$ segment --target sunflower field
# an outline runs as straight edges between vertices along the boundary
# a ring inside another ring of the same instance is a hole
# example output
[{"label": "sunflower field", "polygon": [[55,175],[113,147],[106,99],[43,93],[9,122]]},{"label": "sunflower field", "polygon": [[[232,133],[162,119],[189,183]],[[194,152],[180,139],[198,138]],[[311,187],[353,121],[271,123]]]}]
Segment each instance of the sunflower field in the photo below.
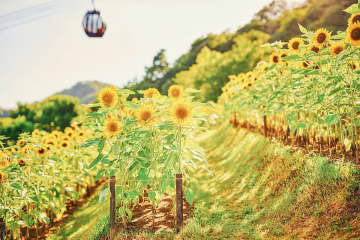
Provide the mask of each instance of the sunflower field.
[{"label": "sunflower field", "polygon": [[345,11],[351,14],[346,31],[333,34],[322,28],[314,32],[310,31],[299,25],[302,35],[294,38],[287,42],[277,42],[265,45],[274,49],[268,61],[259,62],[256,68],[247,73],[230,76],[229,81],[224,87],[219,102],[223,104],[231,124],[237,127],[241,126],[253,128],[264,131],[265,126],[272,135],[286,141],[296,143],[314,148],[321,152],[331,156],[343,156],[354,159],[358,159],[360,151],[359,127],[360,123],[360,75],[359,60],[360,32],[360,11],[358,4],[354,4]]},{"label": "sunflower field", "polygon": [[[25,239],[36,238],[42,235],[47,225],[60,218],[71,204],[85,194],[89,194],[89,188],[106,177],[115,176],[120,184],[117,188],[118,204],[125,225],[131,217],[130,207],[144,192],[144,187],[148,189],[149,198],[154,201],[174,186],[174,173],[184,173],[187,180],[189,171],[202,167],[206,168],[203,149],[193,139],[195,134],[203,128],[205,118],[213,106],[192,101],[191,94],[198,91],[191,89],[185,89],[175,84],[169,90],[169,97],[163,96],[155,89],[149,89],[143,92],[145,98],[139,99],[134,98],[131,102],[125,100],[132,92],[128,90],[120,90],[114,87],[108,87],[101,90],[98,95],[98,103],[88,106],[99,110],[87,114],[82,123],[74,123],[63,132],[55,130],[49,133],[35,129],[31,135],[26,133],[22,134],[16,145],[7,147],[3,144],[0,154],[1,166],[0,179],[1,183],[0,194],[0,208],[2,219],[6,224],[8,230],[7,234],[13,238],[25,237]],[[192,193],[190,188],[185,191],[188,202],[192,203]],[[107,194],[108,188],[101,192],[102,199]]]}]

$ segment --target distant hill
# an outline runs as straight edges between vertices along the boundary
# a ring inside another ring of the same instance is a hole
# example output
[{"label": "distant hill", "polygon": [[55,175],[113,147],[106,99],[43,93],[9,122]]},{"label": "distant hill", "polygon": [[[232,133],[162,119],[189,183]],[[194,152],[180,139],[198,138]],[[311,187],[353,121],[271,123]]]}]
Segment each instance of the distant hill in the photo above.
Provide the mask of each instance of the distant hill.
[{"label": "distant hill", "polygon": [[104,83],[97,81],[81,81],[76,84],[70,88],[69,88],[57,93],[63,95],[67,95],[78,98],[81,105],[82,104],[87,104],[94,100],[95,100],[97,92],[101,89],[109,85],[109,84]]}]

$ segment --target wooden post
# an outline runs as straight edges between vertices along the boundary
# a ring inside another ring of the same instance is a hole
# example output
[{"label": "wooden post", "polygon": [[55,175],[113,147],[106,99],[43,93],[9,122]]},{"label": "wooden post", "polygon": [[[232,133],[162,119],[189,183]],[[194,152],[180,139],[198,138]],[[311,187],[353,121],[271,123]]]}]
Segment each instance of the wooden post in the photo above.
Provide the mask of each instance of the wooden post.
[{"label": "wooden post", "polygon": [[183,205],[182,186],[182,174],[176,174],[176,230],[178,234],[181,230],[183,225]]},{"label": "wooden post", "polygon": [[5,240],[6,230],[6,224],[3,218],[0,218],[0,240]]},{"label": "wooden post", "polygon": [[267,116],[265,115],[263,116],[264,126],[264,136],[267,137]]},{"label": "wooden post", "polygon": [[110,238],[111,240],[114,239],[115,235],[115,207],[116,203],[115,192],[115,183],[116,181],[115,176],[111,176],[109,181],[110,193]]}]

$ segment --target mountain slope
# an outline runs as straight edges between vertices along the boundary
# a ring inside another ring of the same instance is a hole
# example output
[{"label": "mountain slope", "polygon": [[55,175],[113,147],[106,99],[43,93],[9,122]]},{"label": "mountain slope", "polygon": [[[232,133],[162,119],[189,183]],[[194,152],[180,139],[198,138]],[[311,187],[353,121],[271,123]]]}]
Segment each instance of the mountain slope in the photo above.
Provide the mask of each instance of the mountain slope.
[{"label": "mountain slope", "polygon": [[97,92],[101,89],[109,85],[109,84],[104,83],[97,81],[81,81],[76,84],[70,88],[69,88],[57,93],[63,95],[67,95],[78,98],[81,105],[82,104],[87,104],[94,100],[95,100]]}]

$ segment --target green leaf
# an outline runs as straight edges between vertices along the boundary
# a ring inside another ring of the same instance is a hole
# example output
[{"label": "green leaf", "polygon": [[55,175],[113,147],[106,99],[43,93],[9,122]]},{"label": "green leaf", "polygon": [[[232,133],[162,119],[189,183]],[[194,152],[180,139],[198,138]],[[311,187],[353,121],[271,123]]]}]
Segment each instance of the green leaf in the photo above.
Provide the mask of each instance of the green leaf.
[{"label": "green leaf", "polygon": [[100,169],[97,173],[95,179],[95,181],[97,181],[101,178],[102,178],[106,170],[107,169]]},{"label": "green leaf", "polygon": [[98,152],[101,153],[105,145],[105,143],[106,139],[104,138],[103,140],[102,138],[98,144]]},{"label": "green leaf", "polygon": [[150,192],[149,191],[148,196],[151,201],[155,201],[156,197],[156,192],[152,192],[154,191]]},{"label": "green leaf", "polygon": [[30,227],[34,225],[34,220],[33,216],[29,214],[26,214],[22,216],[22,220],[23,220],[26,226]]},{"label": "green leaf", "polygon": [[303,58],[297,55],[289,55],[291,56],[283,57],[282,59],[290,61],[288,60],[302,60]]},{"label": "green leaf", "polygon": [[339,119],[338,115],[334,114],[329,114],[331,115],[326,116],[325,120],[326,124],[331,125],[337,122],[340,118]]},{"label": "green leaf", "polygon": [[142,181],[147,181],[149,177],[148,178],[147,172],[145,168],[141,168],[139,171],[138,175],[138,179]]},{"label": "green leaf", "polygon": [[351,6],[344,10],[346,12],[350,14],[355,14],[360,12],[359,4],[352,4]]},{"label": "green leaf", "polygon": [[15,182],[10,185],[10,186],[15,189],[22,191],[23,189],[22,185],[20,183],[16,182]]},{"label": "green leaf", "polygon": [[109,192],[108,188],[106,188],[100,192],[99,197],[99,202],[103,202],[103,201],[108,193]]},{"label": "green leaf", "polygon": [[88,169],[91,169],[95,166],[101,161],[104,156],[105,155],[99,154],[88,167]]},{"label": "green leaf", "polygon": [[191,206],[193,203],[193,195],[192,191],[191,191],[188,189],[185,190],[185,196],[187,201]]},{"label": "green leaf", "polygon": [[88,140],[79,147],[81,148],[86,148],[90,146],[97,145],[101,139],[97,138],[93,138]]},{"label": "green leaf", "polygon": [[307,34],[308,32],[308,30],[300,24],[298,24],[299,28],[299,30],[302,32],[300,33]]}]

